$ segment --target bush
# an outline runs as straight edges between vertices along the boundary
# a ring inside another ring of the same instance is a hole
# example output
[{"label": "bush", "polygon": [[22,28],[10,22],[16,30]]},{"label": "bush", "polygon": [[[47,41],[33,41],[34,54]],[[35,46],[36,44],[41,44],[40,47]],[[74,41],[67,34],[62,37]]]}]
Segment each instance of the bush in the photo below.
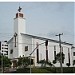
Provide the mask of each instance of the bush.
[{"label": "bush", "polygon": [[[43,68],[33,68],[31,69],[31,73],[60,73],[61,71],[60,67],[45,67]],[[72,67],[63,67],[63,73],[75,73],[75,66],[74,68]],[[21,69],[17,69],[16,73],[30,73],[30,68],[19,68]]]}]

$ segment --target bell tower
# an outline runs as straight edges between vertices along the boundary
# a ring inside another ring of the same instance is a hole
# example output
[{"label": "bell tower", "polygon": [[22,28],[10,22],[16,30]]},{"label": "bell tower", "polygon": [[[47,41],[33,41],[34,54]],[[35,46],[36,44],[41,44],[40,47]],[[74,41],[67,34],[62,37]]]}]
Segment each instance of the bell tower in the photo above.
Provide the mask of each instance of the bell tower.
[{"label": "bell tower", "polygon": [[24,14],[20,11],[23,9],[19,6],[18,12],[16,13],[16,17],[14,19],[14,33],[18,33],[16,34],[20,35],[20,33],[25,33],[25,27],[26,29],[25,25],[25,21]]},{"label": "bell tower", "polygon": [[25,25],[25,21],[24,14],[20,11],[23,9],[19,6],[18,12],[17,12],[15,17],[14,20],[14,37],[13,42],[14,42],[16,43],[13,43],[14,49],[14,54],[13,52],[14,55],[13,56],[17,58],[18,57],[22,56],[23,55],[22,44],[19,44],[23,42],[21,33],[25,33],[24,34],[26,33],[25,29],[26,31],[25,27],[26,29]]}]

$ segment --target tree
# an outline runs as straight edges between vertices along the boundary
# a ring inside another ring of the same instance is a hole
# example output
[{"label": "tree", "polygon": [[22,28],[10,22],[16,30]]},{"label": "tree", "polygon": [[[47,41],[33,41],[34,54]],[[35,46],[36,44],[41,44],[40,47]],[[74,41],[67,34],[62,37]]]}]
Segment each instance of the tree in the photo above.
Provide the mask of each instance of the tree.
[{"label": "tree", "polygon": [[23,57],[23,66],[26,67],[29,65],[30,65],[30,59],[27,57]]},{"label": "tree", "polygon": [[30,61],[28,57],[23,57],[25,56],[19,58],[17,64],[18,62],[18,66],[22,67],[20,66],[24,67],[27,67],[30,63]]},{"label": "tree", "polygon": [[0,56],[0,67],[2,64],[1,62],[3,61],[3,67],[10,67],[12,63],[11,62],[9,58],[8,60],[8,57],[1,55]]},{"label": "tree", "polygon": [[46,64],[50,66],[50,67],[54,66],[49,60],[48,62],[44,59],[42,60],[39,61],[39,62],[41,65],[41,67],[46,67]]},{"label": "tree", "polygon": [[22,57],[20,55],[20,59],[19,57],[17,64],[18,62],[18,66],[21,66],[22,64]]},{"label": "tree", "polygon": [[[54,60],[53,61],[54,64],[56,64],[58,60],[60,63],[61,61],[60,55],[61,57],[60,53],[61,55],[60,51],[56,56]],[[65,57],[65,55],[62,51],[62,62],[63,64]]]}]

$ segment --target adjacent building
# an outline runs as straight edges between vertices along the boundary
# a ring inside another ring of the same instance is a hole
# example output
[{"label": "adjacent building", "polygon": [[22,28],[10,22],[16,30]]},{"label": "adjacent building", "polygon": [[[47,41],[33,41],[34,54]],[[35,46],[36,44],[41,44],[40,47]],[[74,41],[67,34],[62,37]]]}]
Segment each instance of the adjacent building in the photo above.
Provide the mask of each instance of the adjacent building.
[{"label": "adjacent building", "polygon": [[7,41],[0,41],[0,54],[4,55],[8,57],[8,46]]}]

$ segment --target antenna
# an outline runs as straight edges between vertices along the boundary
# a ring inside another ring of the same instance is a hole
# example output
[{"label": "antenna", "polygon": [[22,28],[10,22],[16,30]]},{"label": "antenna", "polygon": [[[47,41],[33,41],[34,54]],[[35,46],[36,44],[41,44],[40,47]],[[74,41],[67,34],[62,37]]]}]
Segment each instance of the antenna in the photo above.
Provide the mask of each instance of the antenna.
[{"label": "antenna", "polygon": [[19,1],[19,5],[20,7],[20,3]]}]

